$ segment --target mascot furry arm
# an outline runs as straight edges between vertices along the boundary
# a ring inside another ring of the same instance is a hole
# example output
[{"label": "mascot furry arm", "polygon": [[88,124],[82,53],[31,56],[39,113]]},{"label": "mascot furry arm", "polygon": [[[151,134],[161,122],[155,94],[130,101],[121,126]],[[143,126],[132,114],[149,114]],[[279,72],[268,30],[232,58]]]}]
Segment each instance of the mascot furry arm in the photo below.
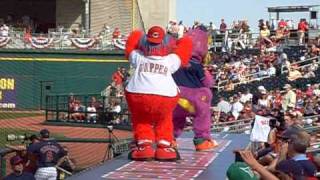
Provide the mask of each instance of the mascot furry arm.
[{"label": "mascot furry arm", "polygon": [[130,54],[133,50],[138,49],[138,47],[140,39],[144,34],[142,31],[136,30],[132,32],[129,36],[126,43],[125,52],[125,56],[127,60]]},{"label": "mascot furry arm", "polygon": [[191,56],[192,52],[192,40],[187,36],[185,36],[177,40],[177,46],[173,53],[177,54],[180,57],[181,61],[181,66],[185,67],[186,66],[187,66]]}]

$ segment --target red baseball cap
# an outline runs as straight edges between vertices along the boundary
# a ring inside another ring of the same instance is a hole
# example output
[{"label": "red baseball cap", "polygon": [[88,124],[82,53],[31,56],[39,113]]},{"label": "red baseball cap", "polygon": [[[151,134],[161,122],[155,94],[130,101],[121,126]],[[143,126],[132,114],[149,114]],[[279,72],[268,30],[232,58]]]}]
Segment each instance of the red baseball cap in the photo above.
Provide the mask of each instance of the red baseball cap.
[{"label": "red baseball cap", "polygon": [[151,27],[148,31],[147,36],[147,40],[152,43],[158,44],[161,43],[165,35],[165,32],[163,28],[159,26],[155,26]]}]

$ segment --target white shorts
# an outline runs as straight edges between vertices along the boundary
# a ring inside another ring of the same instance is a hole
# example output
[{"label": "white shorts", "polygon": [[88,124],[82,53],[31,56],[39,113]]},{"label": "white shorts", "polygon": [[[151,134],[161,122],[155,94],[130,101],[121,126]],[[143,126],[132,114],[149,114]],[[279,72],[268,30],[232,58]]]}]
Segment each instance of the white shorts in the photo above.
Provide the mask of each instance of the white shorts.
[{"label": "white shorts", "polygon": [[57,178],[57,169],[54,167],[41,167],[43,168],[38,168],[35,174],[35,179],[38,180],[56,180]]}]

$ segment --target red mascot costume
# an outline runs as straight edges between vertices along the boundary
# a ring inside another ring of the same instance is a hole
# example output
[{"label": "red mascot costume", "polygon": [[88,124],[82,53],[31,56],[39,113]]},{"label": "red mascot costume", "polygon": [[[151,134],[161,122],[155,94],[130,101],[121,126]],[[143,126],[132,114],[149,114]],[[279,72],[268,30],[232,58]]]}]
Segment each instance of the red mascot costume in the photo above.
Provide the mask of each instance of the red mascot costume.
[{"label": "red mascot costume", "polygon": [[155,159],[161,161],[174,161],[178,159],[178,152],[173,146],[173,127],[172,114],[177,104],[178,98],[178,88],[171,75],[180,68],[178,67],[187,65],[191,56],[192,42],[188,37],[184,37],[176,41],[172,39],[169,35],[166,35],[164,29],[158,26],[154,26],[149,29],[147,35],[140,31],[133,31],[128,38],[125,51],[126,56],[129,60],[131,65],[135,70],[126,88],[126,98],[131,114],[131,118],[135,142],[135,148],[132,148],[129,155],[129,159],[142,161]]}]

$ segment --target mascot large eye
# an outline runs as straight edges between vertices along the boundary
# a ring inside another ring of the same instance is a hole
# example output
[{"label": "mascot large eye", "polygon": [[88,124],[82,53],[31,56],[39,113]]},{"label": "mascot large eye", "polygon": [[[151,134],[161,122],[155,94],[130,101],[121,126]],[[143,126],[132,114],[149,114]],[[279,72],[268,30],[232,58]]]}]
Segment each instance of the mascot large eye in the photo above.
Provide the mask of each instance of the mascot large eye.
[{"label": "mascot large eye", "polygon": [[152,32],[152,37],[155,38],[159,38],[160,34],[158,32],[154,32],[153,34]]}]

